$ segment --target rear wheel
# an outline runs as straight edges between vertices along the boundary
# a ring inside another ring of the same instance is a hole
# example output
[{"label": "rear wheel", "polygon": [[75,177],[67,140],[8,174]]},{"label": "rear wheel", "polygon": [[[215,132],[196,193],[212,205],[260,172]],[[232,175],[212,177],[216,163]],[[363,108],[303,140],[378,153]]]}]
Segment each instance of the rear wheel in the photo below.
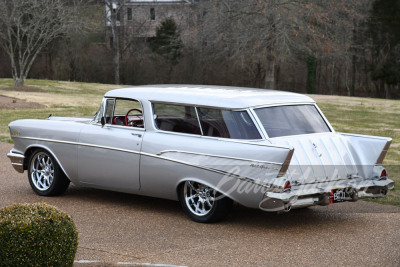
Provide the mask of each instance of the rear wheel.
[{"label": "rear wheel", "polygon": [[220,221],[226,217],[231,209],[233,202],[232,200],[213,189],[203,184],[191,181],[187,181],[181,185],[179,189],[179,199],[183,208],[185,212],[192,220],[196,222],[207,223]]},{"label": "rear wheel", "polygon": [[39,195],[44,196],[51,196],[60,195],[65,192],[68,187],[70,182],[52,155],[48,151],[41,149],[37,149],[31,156],[29,161],[28,178],[31,186],[34,192]]}]

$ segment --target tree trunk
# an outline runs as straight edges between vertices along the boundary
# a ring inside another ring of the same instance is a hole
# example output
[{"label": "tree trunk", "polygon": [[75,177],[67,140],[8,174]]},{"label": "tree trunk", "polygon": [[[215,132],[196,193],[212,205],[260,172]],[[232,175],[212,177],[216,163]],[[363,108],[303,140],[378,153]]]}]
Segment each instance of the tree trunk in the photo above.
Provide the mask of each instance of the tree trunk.
[{"label": "tree trunk", "polygon": [[351,81],[350,94],[351,96],[355,96],[355,92],[356,76],[356,57],[354,53],[352,56],[352,76]]},{"label": "tree trunk", "polygon": [[391,97],[391,85],[390,85],[386,83],[384,85],[385,97],[386,99],[390,99]]},{"label": "tree trunk", "polygon": [[349,65],[347,60],[346,59],[345,66],[345,86],[347,91],[347,95],[350,96],[351,96],[351,91],[349,85]]},{"label": "tree trunk", "polygon": [[308,94],[314,94],[315,92],[315,82],[316,76],[315,61],[316,61],[314,56],[308,56],[307,59],[307,75],[306,90]]},{"label": "tree trunk", "polygon": [[274,78],[275,70],[275,60],[273,59],[271,60],[267,59],[266,64],[265,78],[264,89],[275,89],[275,76]]},{"label": "tree trunk", "polygon": [[331,75],[330,88],[330,94],[333,95],[334,93],[334,78],[335,62],[332,63],[331,71]]}]

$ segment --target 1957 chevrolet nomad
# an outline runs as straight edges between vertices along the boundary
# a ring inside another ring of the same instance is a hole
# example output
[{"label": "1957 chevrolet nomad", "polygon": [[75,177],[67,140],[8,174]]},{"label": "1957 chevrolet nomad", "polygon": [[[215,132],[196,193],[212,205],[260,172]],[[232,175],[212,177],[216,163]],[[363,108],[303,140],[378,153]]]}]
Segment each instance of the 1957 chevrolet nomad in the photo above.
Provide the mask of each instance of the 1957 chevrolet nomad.
[{"label": "1957 chevrolet nomad", "polygon": [[62,194],[71,182],[77,185],[151,196],[180,201],[185,212],[192,220],[199,222],[218,221],[227,215],[234,200],[247,207],[281,212],[296,208],[369,198],[384,197],[388,191],[394,187],[394,182],[390,180],[382,164],[392,138],[336,133],[312,99],[303,95],[279,91],[213,86],[171,85],[156,85],[113,90],[106,93],[99,109],[93,118],[82,118],[50,117],[44,120],[18,120],[8,124],[15,145],[8,155],[15,169],[20,172],[27,170],[31,187],[38,195],[47,196]]}]

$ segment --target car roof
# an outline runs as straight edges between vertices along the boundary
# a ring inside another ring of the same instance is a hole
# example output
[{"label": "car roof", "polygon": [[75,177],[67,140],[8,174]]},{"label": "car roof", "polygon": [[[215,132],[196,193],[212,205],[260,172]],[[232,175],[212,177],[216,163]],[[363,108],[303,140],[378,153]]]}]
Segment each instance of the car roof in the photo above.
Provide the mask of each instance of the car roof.
[{"label": "car roof", "polygon": [[163,102],[186,104],[198,106],[202,106],[217,107],[235,109],[242,109],[250,107],[285,104],[306,103],[315,103],[315,101],[309,97],[304,95],[295,93],[273,90],[250,88],[221,86],[199,85],[146,85],[144,86],[137,86],[129,88],[124,88],[112,90],[106,93],[104,97],[109,97],[132,98],[140,101]]}]

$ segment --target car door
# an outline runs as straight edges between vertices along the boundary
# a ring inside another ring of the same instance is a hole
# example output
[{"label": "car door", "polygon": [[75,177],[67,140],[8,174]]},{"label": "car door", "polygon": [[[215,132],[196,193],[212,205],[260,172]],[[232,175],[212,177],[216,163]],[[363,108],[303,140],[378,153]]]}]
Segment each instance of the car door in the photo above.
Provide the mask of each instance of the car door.
[{"label": "car door", "polygon": [[138,101],[123,99],[117,99],[111,98],[104,101],[104,119],[105,125],[102,125],[100,121],[95,121],[91,124],[84,127],[80,134],[80,144],[78,150],[78,175],[81,183],[96,187],[126,192],[134,192],[140,188],[139,171],[141,146],[144,133],[143,116],[141,106]]}]

